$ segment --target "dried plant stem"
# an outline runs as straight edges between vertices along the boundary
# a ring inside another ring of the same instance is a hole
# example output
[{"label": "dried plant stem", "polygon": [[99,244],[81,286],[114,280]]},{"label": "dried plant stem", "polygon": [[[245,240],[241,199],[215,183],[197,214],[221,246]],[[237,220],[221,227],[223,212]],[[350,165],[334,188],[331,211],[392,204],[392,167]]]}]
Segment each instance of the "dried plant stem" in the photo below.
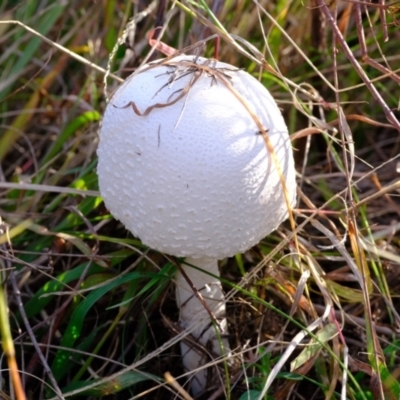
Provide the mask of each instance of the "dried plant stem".
[{"label": "dried plant stem", "polygon": [[350,62],[373,96],[381,106],[387,118],[400,133],[400,123],[387,105],[382,97],[378,91],[375,87],[371,82],[363,69],[359,63],[354,56],[353,52],[352,52],[339,29],[329,9],[324,0],[317,0],[317,3],[329,24],[333,32]]},{"label": "dried plant stem", "polygon": [[18,307],[20,313],[26,329],[30,338],[35,348],[36,352],[40,359],[45,371],[49,378],[53,386],[53,389],[56,393],[59,399],[64,399],[62,393],[47,361],[43,354],[28,320],[22,301],[17,283],[15,277],[13,269],[10,273],[9,278],[10,282],[11,282]]},{"label": "dried plant stem", "polygon": [[[89,61],[83,57],[73,52],[53,41],[44,36],[35,30],[31,28],[23,23],[17,20],[7,20],[3,21],[0,21],[0,25],[3,24],[10,24],[19,25],[32,34],[38,37],[46,43],[56,48],[71,57],[84,64],[89,66],[95,70],[103,74],[107,74],[107,70]],[[107,75],[120,82],[123,82],[123,79],[113,74],[109,73]]]},{"label": "dried plant stem", "polygon": [[8,319],[7,302],[3,284],[1,281],[0,286],[0,330],[3,350],[7,358],[8,365],[15,394],[17,400],[26,400],[26,398],[22,384],[21,378],[19,374],[17,362],[15,358],[15,351]]}]

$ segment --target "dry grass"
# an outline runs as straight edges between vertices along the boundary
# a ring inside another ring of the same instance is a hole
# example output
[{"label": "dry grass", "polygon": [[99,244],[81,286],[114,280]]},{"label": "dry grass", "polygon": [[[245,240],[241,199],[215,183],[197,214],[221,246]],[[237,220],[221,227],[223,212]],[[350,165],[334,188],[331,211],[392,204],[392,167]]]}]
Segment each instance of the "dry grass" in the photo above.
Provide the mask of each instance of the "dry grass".
[{"label": "dry grass", "polygon": [[[0,312],[3,353],[0,384],[0,398],[31,399],[69,398],[79,392],[84,398],[153,399],[186,398],[179,388],[185,384],[178,343],[186,334],[179,329],[173,290],[174,263],[161,254],[146,248],[110,216],[98,194],[96,171],[97,128],[107,101],[103,83],[105,70],[110,66],[107,94],[146,59],[162,56],[148,45],[147,32],[164,22],[163,42],[181,50],[218,32],[221,40],[218,58],[253,73],[267,86],[281,106],[293,137],[298,175],[299,202],[294,214],[295,230],[288,223],[245,254],[221,262],[224,287],[227,291],[231,346],[235,349],[236,367],[227,374],[223,367],[216,369],[221,377],[221,387],[210,389],[203,399],[400,399],[400,299],[400,202],[399,69],[400,15],[398,5],[363,2],[325,2],[247,1],[170,1],[163,13],[162,2],[68,1],[17,2],[11,1],[0,3],[0,259],[1,273]],[[202,49],[206,56],[213,57],[215,41],[207,41]],[[169,372],[173,384],[165,384],[164,373]]]}]

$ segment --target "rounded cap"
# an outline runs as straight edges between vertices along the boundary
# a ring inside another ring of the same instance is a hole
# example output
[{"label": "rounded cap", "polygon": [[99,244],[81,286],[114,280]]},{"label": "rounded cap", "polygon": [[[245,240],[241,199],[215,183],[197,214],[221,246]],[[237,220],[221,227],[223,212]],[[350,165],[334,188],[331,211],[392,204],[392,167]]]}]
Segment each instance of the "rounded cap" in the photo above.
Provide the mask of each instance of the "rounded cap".
[{"label": "rounded cap", "polygon": [[[143,67],[129,78],[116,92],[107,106],[100,131],[98,174],[100,191],[110,212],[149,247],[175,256],[206,257],[221,259],[246,250],[257,243],[287,218],[288,213],[278,173],[254,118],[235,93],[239,93],[264,126],[274,148],[283,173],[291,202],[295,201],[295,172],[291,146],[286,125],[274,100],[264,86],[247,73],[228,64],[192,56],[180,56],[167,61],[163,60]],[[229,83],[234,89],[227,86],[224,81]]]}]

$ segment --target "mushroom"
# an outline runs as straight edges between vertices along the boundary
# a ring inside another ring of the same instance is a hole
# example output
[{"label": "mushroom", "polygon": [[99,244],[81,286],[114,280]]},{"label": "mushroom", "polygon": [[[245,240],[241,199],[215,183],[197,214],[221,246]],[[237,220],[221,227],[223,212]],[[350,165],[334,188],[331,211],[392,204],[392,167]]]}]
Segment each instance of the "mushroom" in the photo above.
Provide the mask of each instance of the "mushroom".
[{"label": "mushroom", "polygon": [[[183,55],[147,64],[140,68],[119,87],[106,108],[100,131],[98,171],[100,192],[110,213],[146,245],[161,252],[178,257],[185,257],[185,263],[176,275],[176,294],[180,315],[180,325],[191,333],[192,341],[186,340],[180,343],[185,370],[192,371],[205,364],[207,357],[193,343],[203,345],[213,357],[231,355],[227,334],[224,296],[219,278],[218,260],[246,251],[279,226],[288,216],[288,207],[294,204],[296,196],[295,170],[288,130],[277,105],[267,89],[251,75],[228,64],[200,57]],[[205,390],[210,382],[207,378],[207,370],[201,368],[192,375],[191,388],[195,395]]]}]

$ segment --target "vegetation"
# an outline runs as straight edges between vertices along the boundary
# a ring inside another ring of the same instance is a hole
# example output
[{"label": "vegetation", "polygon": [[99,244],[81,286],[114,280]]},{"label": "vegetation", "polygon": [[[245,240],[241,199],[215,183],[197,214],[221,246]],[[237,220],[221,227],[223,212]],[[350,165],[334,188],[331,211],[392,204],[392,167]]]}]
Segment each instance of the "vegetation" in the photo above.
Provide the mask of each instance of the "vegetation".
[{"label": "vegetation", "polygon": [[[157,26],[164,26],[161,41],[179,50],[198,43],[190,50],[246,69],[266,85],[281,106],[293,137],[298,175],[298,206],[293,211],[295,227],[288,222],[244,255],[221,261],[222,280],[227,293],[230,342],[235,352],[235,366],[230,371],[220,362],[218,369],[222,385],[211,387],[203,399],[400,399],[400,273],[400,179],[399,71],[400,9],[396,3],[311,0],[307,2],[231,0],[125,1],[110,0],[26,1],[7,0],[0,3],[0,329],[2,345],[0,397],[6,399],[110,398],[186,399],[179,344],[186,334],[179,329],[173,284],[176,260],[145,247],[109,215],[98,192],[96,169],[97,131],[108,95],[143,61],[163,56],[149,45],[147,33]],[[103,84],[108,68],[107,87]],[[208,37],[217,34],[221,41]]]}]

